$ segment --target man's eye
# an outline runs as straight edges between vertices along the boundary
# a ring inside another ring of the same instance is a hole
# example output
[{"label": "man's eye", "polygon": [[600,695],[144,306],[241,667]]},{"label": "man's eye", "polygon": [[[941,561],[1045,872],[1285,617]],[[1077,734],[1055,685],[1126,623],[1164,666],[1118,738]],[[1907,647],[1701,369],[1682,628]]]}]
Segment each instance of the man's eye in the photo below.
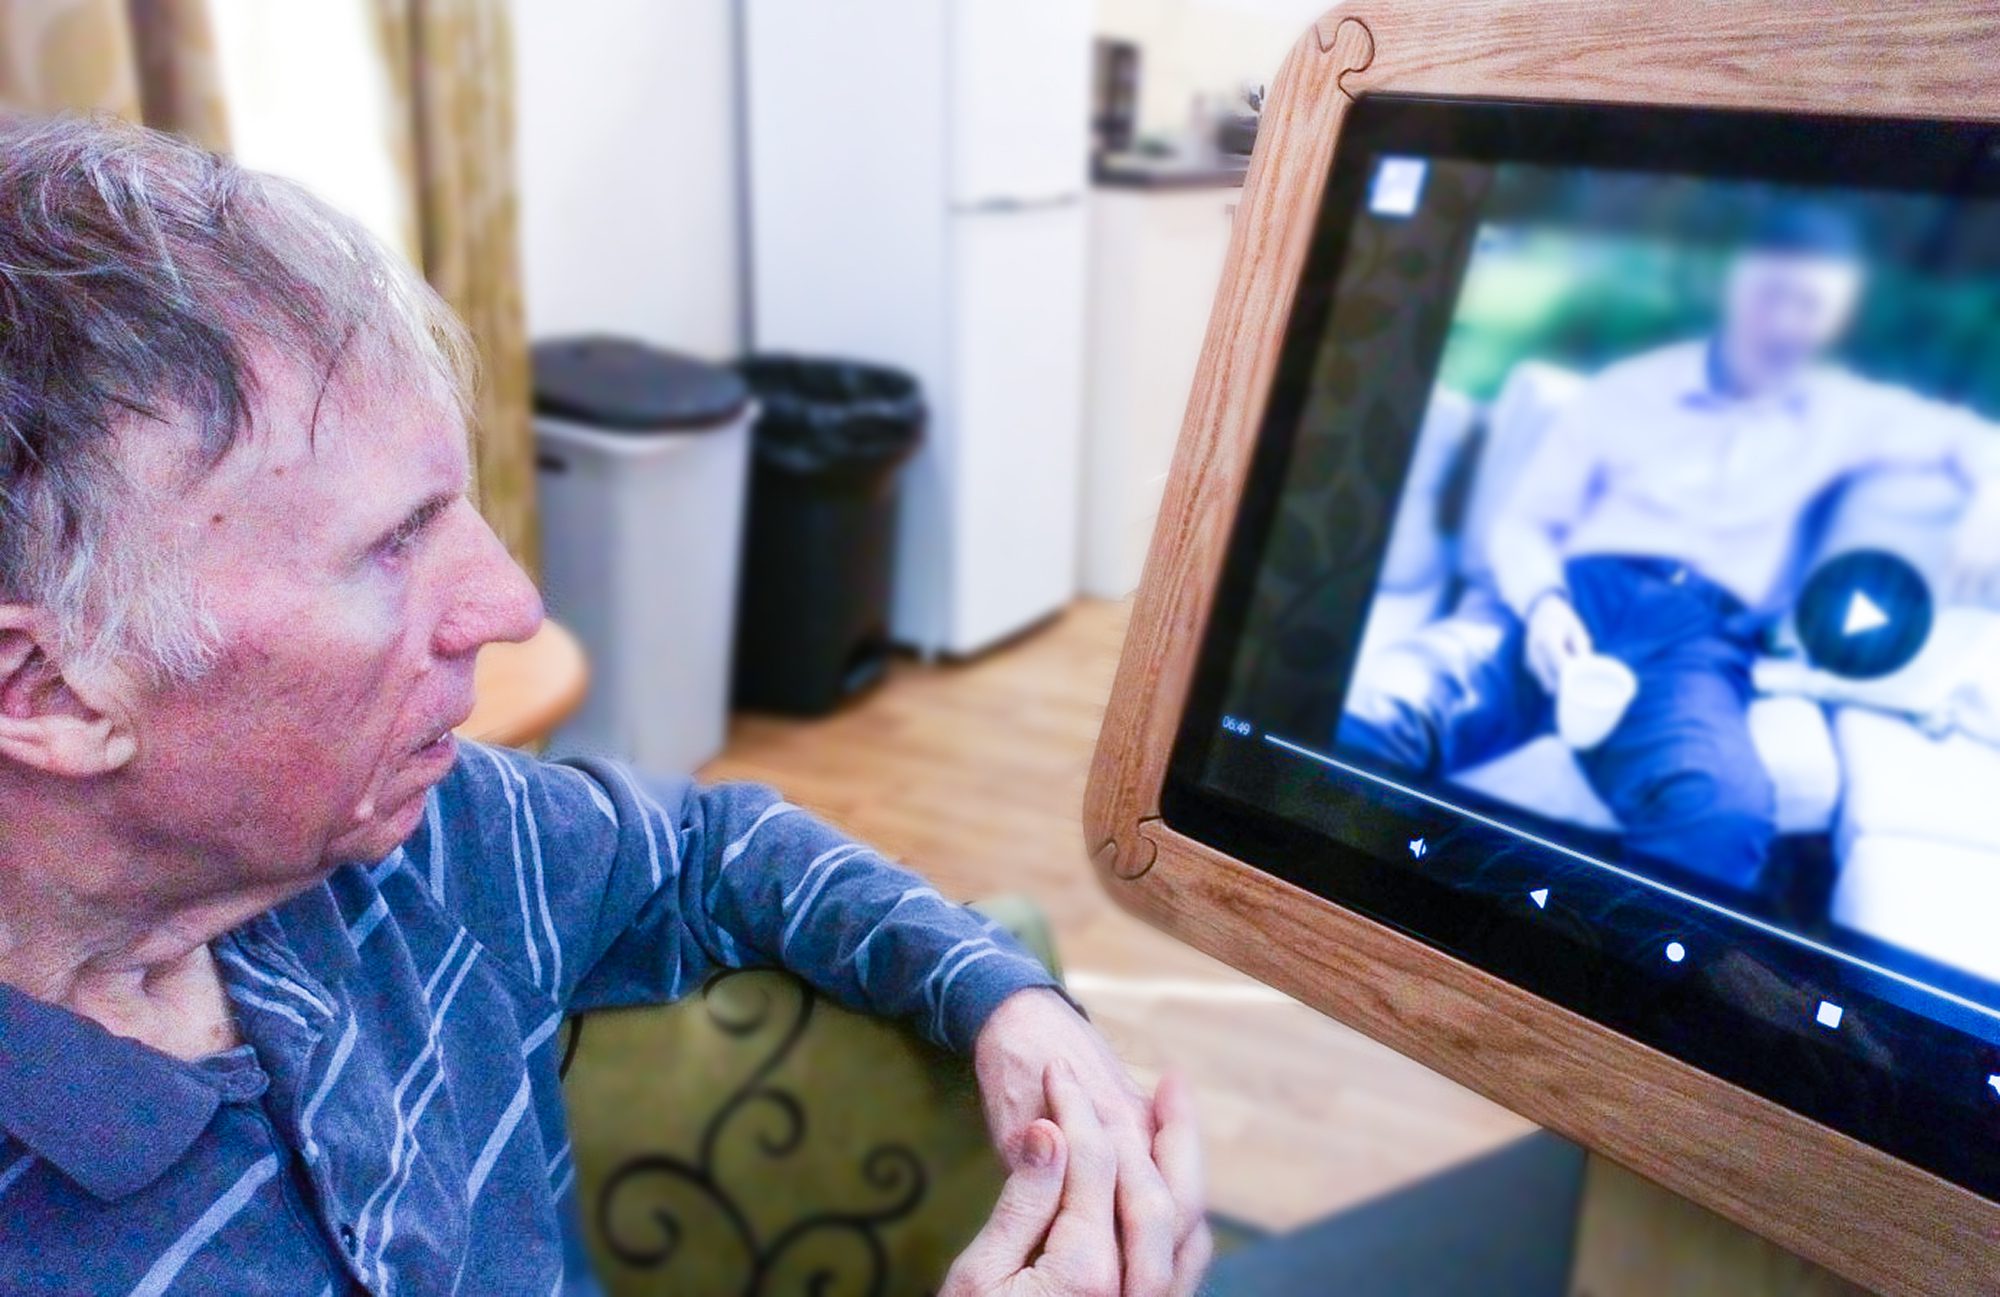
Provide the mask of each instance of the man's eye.
[{"label": "man's eye", "polygon": [[395,559],[403,557],[413,550],[443,512],[445,506],[438,504],[426,508],[408,519],[380,542],[377,550],[384,558]]},{"label": "man's eye", "polygon": [[399,527],[380,542],[379,549],[382,554],[389,557],[395,557],[403,555],[413,548],[424,530],[420,524],[406,524]]}]

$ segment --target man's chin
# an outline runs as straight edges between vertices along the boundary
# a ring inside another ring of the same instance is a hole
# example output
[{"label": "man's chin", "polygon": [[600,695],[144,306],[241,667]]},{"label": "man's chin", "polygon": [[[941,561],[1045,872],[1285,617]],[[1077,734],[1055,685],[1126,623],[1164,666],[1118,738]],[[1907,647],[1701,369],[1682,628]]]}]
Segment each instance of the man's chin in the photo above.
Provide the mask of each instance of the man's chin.
[{"label": "man's chin", "polygon": [[457,760],[457,744],[448,733],[441,742],[432,744],[407,758],[381,783],[368,818],[355,821],[334,841],[330,856],[341,863],[371,863],[386,857],[413,834],[423,819],[428,793],[450,773]]},{"label": "man's chin", "polygon": [[415,832],[425,813],[426,795],[431,785],[426,784],[413,794],[396,803],[380,806],[368,820],[353,825],[332,844],[329,854],[338,864],[371,863],[383,859],[400,846]]}]

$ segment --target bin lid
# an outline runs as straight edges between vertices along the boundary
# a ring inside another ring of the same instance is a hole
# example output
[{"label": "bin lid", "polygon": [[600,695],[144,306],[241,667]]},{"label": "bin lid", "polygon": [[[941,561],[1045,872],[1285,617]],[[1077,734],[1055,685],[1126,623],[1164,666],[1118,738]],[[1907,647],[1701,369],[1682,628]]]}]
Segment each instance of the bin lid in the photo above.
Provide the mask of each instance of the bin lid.
[{"label": "bin lid", "polygon": [[605,431],[629,433],[695,432],[732,426],[744,413],[750,401],[748,386],[735,371],[632,340],[604,335],[553,339],[535,345],[532,354],[535,411]]}]

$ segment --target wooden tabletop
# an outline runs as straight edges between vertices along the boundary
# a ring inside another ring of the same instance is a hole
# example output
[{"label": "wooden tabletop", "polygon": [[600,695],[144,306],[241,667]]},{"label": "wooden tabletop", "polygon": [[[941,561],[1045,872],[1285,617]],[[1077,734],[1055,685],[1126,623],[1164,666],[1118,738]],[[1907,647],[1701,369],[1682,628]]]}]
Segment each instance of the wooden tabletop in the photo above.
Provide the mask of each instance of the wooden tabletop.
[{"label": "wooden tabletop", "polygon": [[471,716],[455,731],[460,737],[500,746],[523,746],[544,740],[578,708],[586,693],[589,676],[587,659],[576,637],[554,620],[545,620],[536,634],[524,643],[493,643],[482,650],[475,666],[475,705]]}]

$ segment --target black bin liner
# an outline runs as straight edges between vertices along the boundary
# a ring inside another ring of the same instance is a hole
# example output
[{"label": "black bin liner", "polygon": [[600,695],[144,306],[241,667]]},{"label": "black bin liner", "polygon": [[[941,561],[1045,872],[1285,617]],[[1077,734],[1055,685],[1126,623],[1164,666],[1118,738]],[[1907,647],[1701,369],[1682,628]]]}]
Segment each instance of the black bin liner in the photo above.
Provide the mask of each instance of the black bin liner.
[{"label": "black bin liner", "polygon": [[752,475],[742,570],[733,698],[738,707],[803,715],[822,715],[879,680],[887,664],[900,469],[921,444],[928,413],[917,381],[893,369],[845,361],[765,355],[744,360],[738,368],[761,408],[753,434]]}]

